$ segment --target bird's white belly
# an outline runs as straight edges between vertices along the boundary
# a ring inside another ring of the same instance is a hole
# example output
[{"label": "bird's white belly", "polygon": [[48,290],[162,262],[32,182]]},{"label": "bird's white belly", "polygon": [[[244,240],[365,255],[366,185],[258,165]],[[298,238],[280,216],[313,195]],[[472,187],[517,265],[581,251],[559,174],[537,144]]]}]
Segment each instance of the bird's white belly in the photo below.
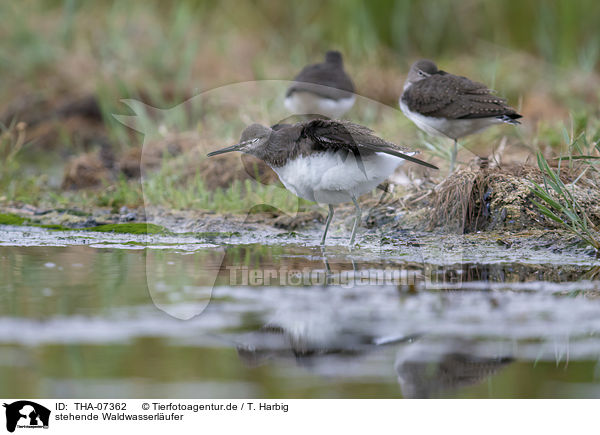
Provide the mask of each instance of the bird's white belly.
[{"label": "bird's white belly", "polygon": [[291,112],[295,114],[321,114],[333,119],[340,119],[347,111],[351,109],[355,101],[355,96],[338,100],[324,98],[309,92],[296,91],[286,98],[284,102],[285,107]]},{"label": "bird's white belly", "polygon": [[503,122],[495,117],[468,119],[456,119],[452,120],[444,118],[430,117],[410,110],[404,102],[400,99],[399,104],[402,111],[415,125],[428,134],[456,139],[469,135],[484,129],[492,125]]},{"label": "bird's white belly", "polygon": [[390,176],[405,160],[383,153],[377,153],[363,157],[361,161],[357,161],[353,154],[325,152],[305,157],[299,157],[289,162],[283,167],[273,168],[286,188],[298,196],[308,200],[326,204],[335,204],[352,201],[352,197],[357,197],[372,190],[380,183]]}]

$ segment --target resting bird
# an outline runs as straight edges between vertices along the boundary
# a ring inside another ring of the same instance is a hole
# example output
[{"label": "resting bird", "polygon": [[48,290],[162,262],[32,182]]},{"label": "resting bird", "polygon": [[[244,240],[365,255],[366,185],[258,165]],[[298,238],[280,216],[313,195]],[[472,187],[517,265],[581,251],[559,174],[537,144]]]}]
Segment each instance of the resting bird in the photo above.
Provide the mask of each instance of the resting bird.
[{"label": "resting bird", "polygon": [[400,107],[404,114],[422,130],[429,134],[438,136],[447,137],[454,140],[451,164],[451,171],[453,171],[456,159],[458,139],[482,130],[492,125],[500,123],[506,123],[514,125],[521,124],[517,119],[523,117],[507,104],[505,99],[493,95],[493,91],[483,84],[472,81],[467,78],[447,73],[438,69],[435,63],[429,60],[419,60],[413,64],[409,72],[399,103]]},{"label": "resting bird", "polygon": [[328,51],[325,56],[325,62],[306,66],[294,79],[294,83],[288,88],[284,103],[286,108],[294,114],[315,114],[324,115],[329,118],[338,119],[351,109],[355,101],[353,82],[344,70],[342,56],[339,51]]},{"label": "resting bird", "polygon": [[285,187],[300,198],[329,205],[329,210],[321,243],[325,243],[327,232],[334,213],[333,205],[352,201],[356,208],[356,216],[350,240],[350,245],[354,244],[357,228],[361,219],[361,210],[357,200],[359,196],[372,190],[394,172],[397,167],[407,160],[435,169],[438,167],[413,157],[416,152],[404,147],[398,146],[375,136],[369,128],[345,121],[318,119],[294,124],[278,124],[275,129],[256,124],[251,125],[244,130],[239,143],[208,154],[208,157],[228,152],[238,151],[258,157],[270,166],[277,174]]}]

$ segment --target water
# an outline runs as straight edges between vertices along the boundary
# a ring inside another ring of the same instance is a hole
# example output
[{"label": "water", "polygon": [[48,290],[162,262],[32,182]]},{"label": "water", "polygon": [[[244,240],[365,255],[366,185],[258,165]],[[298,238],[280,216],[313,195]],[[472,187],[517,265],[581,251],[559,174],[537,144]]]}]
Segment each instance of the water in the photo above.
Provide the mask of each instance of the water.
[{"label": "water", "polygon": [[180,397],[184,398],[305,397],[600,397],[600,286],[597,259],[543,250],[509,249],[474,238],[406,235],[402,243],[367,243],[352,252],[338,245],[322,249],[311,242],[313,235],[245,233],[231,237],[159,237],[53,232],[30,228],[0,227],[0,395],[7,397]]}]

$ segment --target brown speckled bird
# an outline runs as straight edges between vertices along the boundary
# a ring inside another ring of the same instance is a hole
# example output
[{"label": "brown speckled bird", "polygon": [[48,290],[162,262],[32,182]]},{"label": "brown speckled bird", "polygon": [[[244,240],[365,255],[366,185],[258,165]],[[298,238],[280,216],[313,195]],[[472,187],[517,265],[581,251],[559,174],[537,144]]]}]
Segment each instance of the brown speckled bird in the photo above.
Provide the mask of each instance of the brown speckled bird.
[{"label": "brown speckled bird", "polygon": [[458,139],[484,129],[494,124],[505,123],[516,125],[521,123],[517,119],[523,117],[512,108],[508,106],[505,99],[495,96],[487,86],[464,77],[451,74],[439,70],[435,63],[429,60],[419,60],[413,64],[409,72],[399,104],[404,114],[422,130],[429,134],[450,138],[454,140],[454,145],[451,164],[451,171],[453,170],[456,157]]},{"label": "brown speckled bird", "polygon": [[344,69],[342,55],[339,51],[328,51],[325,56],[325,62],[305,66],[299,74],[294,78],[294,82],[286,92],[285,107],[295,114],[315,114],[324,115],[329,118],[338,119],[351,109],[355,101],[354,84]]}]

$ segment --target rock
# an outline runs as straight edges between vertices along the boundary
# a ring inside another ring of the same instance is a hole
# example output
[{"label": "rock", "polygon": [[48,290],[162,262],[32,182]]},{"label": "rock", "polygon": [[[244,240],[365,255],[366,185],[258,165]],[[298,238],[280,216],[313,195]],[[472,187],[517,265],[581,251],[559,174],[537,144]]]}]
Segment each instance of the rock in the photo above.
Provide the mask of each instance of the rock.
[{"label": "rock", "polygon": [[126,222],[135,221],[137,218],[137,213],[133,212],[131,212],[124,215],[121,215],[119,220],[122,222]]}]

